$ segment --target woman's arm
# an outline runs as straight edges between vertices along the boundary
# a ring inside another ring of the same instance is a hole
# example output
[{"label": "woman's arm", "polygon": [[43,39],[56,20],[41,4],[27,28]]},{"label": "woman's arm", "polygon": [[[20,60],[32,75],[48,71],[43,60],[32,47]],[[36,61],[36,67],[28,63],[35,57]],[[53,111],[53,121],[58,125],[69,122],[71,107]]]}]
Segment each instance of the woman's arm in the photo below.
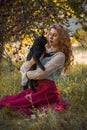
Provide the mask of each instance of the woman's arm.
[{"label": "woman's arm", "polygon": [[[35,63],[35,61],[33,57],[32,57],[30,61],[27,61],[23,63],[20,69],[20,71],[22,74],[28,71]],[[40,61],[42,59],[44,55],[42,54],[40,58]]]},{"label": "woman's arm", "polygon": [[37,80],[46,79],[46,78],[57,70],[61,68],[63,68],[65,61],[65,57],[64,53],[60,52],[57,52],[52,58],[52,59],[45,64],[45,66],[46,70],[44,71],[39,68],[35,69],[37,70],[28,71],[27,74],[27,75],[29,79],[33,79]]},{"label": "woman's arm", "polygon": [[25,73],[26,72],[31,68],[34,63],[35,65],[35,62],[33,58],[29,61],[27,61],[23,63],[20,69],[21,74]]}]

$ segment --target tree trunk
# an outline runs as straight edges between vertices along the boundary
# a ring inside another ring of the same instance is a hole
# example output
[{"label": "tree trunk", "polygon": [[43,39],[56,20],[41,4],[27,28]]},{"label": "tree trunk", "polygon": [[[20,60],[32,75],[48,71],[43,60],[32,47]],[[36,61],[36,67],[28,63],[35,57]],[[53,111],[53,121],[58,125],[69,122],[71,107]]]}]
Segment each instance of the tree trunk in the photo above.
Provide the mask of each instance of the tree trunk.
[{"label": "tree trunk", "polygon": [[3,35],[1,33],[0,40],[0,63],[2,59],[2,55],[4,50],[3,44],[4,46],[3,39]]}]

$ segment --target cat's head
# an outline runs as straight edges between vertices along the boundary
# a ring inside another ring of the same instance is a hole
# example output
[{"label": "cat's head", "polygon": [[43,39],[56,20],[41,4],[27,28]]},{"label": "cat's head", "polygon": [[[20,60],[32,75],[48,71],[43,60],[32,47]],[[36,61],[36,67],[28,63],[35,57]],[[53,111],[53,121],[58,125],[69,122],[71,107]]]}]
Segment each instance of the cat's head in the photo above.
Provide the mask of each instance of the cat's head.
[{"label": "cat's head", "polygon": [[39,43],[39,44],[43,45],[47,44],[47,40],[45,36],[43,35],[40,36],[39,35],[37,39]]}]

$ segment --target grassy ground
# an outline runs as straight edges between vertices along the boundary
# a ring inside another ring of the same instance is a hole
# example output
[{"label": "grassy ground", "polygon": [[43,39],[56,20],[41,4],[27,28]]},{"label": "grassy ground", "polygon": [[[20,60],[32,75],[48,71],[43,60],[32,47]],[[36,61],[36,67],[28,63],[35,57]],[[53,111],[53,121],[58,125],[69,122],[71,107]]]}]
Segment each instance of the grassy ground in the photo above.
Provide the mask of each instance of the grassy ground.
[{"label": "grassy ground", "polygon": [[[39,110],[37,113],[37,117],[36,119],[33,115],[32,117],[26,116],[20,114],[20,116],[17,112],[13,111],[12,111],[8,108],[2,108],[4,109],[0,111],[0,129],[5,130],[87,130],[87,95],[86,91],[87,87],[87,65],[79,64],[74,64],[71,69],[66,76],[61,76],[56,83],[63,99],[67,102],[67,109],[63,111],[59,112],[53,112],[50,110],[46,113],[43,111],[40,112]],[[0,63],[0,98],[4,95],[9,95],[17,93],[20,89],[20,73],[16,70],[15,70],[11,72],[8,63],[5,61],[4,61]]]}]

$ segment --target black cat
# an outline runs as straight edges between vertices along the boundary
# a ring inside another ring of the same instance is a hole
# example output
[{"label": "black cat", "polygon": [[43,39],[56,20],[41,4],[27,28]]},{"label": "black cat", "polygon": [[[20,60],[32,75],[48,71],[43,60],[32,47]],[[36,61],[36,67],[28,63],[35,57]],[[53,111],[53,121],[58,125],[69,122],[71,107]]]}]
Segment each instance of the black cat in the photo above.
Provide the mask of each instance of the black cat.
[{"label": "black cat", "polygon": [[[46,36],[45,38],[42,34],[41,36],[39,36],[35,39],[34,43],[30,49],[26,59],[28,61],[30,61],[33,56],[34,61],[35,59],[35,64],[28,70],[35,70],[37,66],[38,65],[44,72],[45,68],[42,64],[40,60],[41,55],[44,54],[46,55],[46,51],[45,46],[47,42]],[[28,81],[26,85],[27,86],[23,86],[23,89],[27,89],[28,88],[28,84],[34,92],[36,91],[35,86],[37,85],[37,81],[32,79],[33,80],[28,79]]]}]

